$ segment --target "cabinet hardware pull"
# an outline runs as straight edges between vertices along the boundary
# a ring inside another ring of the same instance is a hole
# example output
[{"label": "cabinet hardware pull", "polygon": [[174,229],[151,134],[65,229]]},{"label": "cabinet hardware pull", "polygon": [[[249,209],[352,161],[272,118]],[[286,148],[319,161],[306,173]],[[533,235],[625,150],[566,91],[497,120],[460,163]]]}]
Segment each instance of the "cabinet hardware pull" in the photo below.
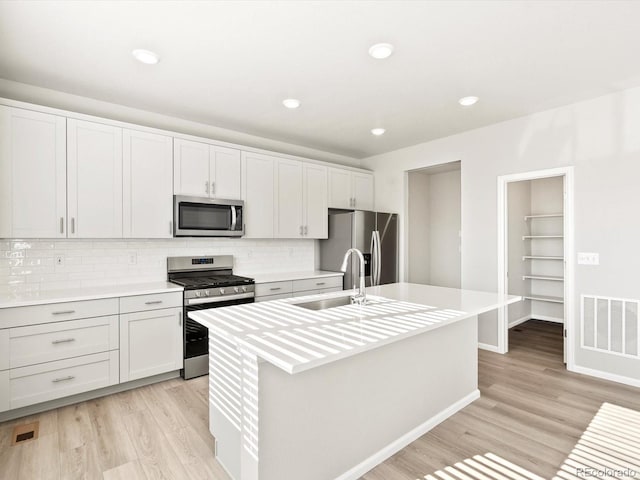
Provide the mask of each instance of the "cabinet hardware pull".
[{"label": "cabinet hardware pull", "polygon": [[75,378],[75,376],[66,376],[68,377],[63,377],[55,379],[52,380],[53,383],[57,383],[59,382],[71,380]]},{"label": "cabinet hardware pull", "polygon": [[152,305],[164,303],[163,302],[162,300],[158,300],[156,301],[148,301],[144,303],[147,305]]},{"label": "cabinet hardware pull", "polygon": [[60,233],[63,234],[64,232],[64,217],[60,217]]},{"label": "cabinet hardware pull", "polygon": [[281,290],[281,287],[273,287],[269,289],[272,291],[276,291]]},{"label": "cabinet hardware pull", "polygon": [[211,195],[214,195],[215,193],[215,182],[211,181]]},{"label": "cabinet hardware pull", "polygon": [[72,314],[75,313],[75,310],[67,310],[63,311],[56,311],[52,312],[52,315]]},{"label": "cabinet hardware pull", "polygon": [[316,285],[318,286],[325,285],[325,282],[317,282]]},{"label": "cabinet hardware pull", "polygon": [[75,341],[75,338],[67,338],[65,339],[53,340],[51,343],[55,345],[56,344],[66,343]]},{"label": "cabinet hardware pull", "polygon": [[75,234],[75,219],[73,216],[71,219],[71,233],[74,234]]},{"label": "cabinet hardware pull", "polygon": [[354,196],[353,201],[353,207],[356,207],[356,199]]},{"label": "cabinet hardware pull", "polygon": [[209,182],[207,181],[205,181],[205,191],[208,195],[209,193]]},{"label": "cabinet hardware pull", "polygon": [[182,311],[178,311],[179,325],[181,328],[182,326]]},{"label": "cabinet hardware pull", "polygon": [[308,226],[305,225],[304,228],[304,235],[306,236],[308,233]]},{"label": "cabinet hardware pull", "polygon": [[299,233],[301,237],[303,234],[303,227],[302,224],[299,228]]},{"label": "cabinet hardware pull", "polygon": [[173,223],[171,220],[169,223],[170,229],[169,227],[170,234],[173,234]]}]

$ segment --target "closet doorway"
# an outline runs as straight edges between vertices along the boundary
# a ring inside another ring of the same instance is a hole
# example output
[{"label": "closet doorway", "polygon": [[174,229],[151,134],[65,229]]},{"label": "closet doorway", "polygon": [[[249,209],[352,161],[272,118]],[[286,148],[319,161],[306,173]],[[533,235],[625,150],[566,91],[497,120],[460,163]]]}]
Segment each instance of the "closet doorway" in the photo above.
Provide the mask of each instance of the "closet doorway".
[{"label": "closet doorway", "polygon": [[461,161],[453,162],[407,172],[408,178],[407,214],[406,231],[407,246],[406,250],[407,280],[412,283],[416,283],[455,288],[461,288]]},{"label": "closet doorway", "polygon": [[573,362],[572,348],[573,298],[573,204],[573,168],[565,168],[499,177],[498,185],[499,201],[499,253],[499,292],[522,296],[524,301],[506,307],[499,312],[499,351],[506,353],[509,348],[509,329],[517,330],[519,342],[523,340],[523,332],[531,331],[531,342],[540,341],[533,332],[540,331],[557,335],[563,340],[564,362],[571,366]]}]

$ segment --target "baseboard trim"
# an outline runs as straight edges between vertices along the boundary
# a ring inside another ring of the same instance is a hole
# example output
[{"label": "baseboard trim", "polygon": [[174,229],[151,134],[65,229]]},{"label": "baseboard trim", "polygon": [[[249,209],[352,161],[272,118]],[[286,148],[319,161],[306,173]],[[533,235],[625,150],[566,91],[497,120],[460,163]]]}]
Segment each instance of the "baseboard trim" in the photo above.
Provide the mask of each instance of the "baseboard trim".
[{"label": "baseboard trim", "polygon": [[477,389],[435,415],[420,425],[403,435],[357,465],[339,476],[334,480],[355,480],[360,478],[367,472],[403,448],[423,435],[448,418],[480,397],[480,391]]},{"label": "baseboard trim", "polygon": [[509,322],[508,327],[510,329],[527,321],[533,318],[532,317],[531,315],[526,315],[522,317],[513,321]]},{"label": "baseboard trim", "polygon": [[489,351],[497,353],[501,353],[498,347],[498,346],[488,344],[484,343],[478,343],[478,348],[480,349]]},{"label": "baseboard trim", "polygon": [[10,410],[0,413],[0,422],[14,419],[39,413],[85,401],[151,384],[160,382],[179,377],[181,371],[174,371],[107,387],[49,401]]},{"label": "baseboard trim", "polygon": [[550,322],[563,324],[565,323],[563,318],[549,316],[541,315],[531,315],[531,319],[546,321]]},{"label": "baseboard trim", "polygon": [[574,372],[619,383],[624,384],[635,387],[640,387],[640,380],[633,378],[610,373],[603,371],[575,365],[570,370]]}]

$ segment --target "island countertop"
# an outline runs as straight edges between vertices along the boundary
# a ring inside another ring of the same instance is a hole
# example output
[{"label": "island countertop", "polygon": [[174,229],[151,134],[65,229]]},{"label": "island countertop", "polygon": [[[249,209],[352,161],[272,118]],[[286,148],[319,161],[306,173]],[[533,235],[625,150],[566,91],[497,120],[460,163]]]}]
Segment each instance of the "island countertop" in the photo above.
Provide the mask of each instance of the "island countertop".
[{"label": "island countertop", "polygon": [[246,348],[262,359],[291,374],[297,373],[438,328],[519,301],[522,297],[492,293],[405,283],[398,283],[366,288],[369,302],[366,306],[347,305],[321,310],[310,310],[295,305],[315,300],[349,296],[353,291],[346,291],[190,312],[189,317],[242,348]]}]

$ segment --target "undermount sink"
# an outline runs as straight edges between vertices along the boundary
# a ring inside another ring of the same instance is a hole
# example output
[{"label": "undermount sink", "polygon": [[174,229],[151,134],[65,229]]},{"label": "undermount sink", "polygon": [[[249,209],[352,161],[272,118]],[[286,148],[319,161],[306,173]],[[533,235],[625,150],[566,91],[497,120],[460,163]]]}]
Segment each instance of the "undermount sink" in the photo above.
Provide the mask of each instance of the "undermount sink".
[{"label": "undermount sink", "polygon": [[[322,310],[344,306],[351,305],[351,299],[352,295],[345,295],[337,297],[324,298],[317,300],[290,304],[292,305],[311,310]],[[390,301],[382,297],[367,295],[365,304],[360,306],[366,306],[388,301]]]}]

